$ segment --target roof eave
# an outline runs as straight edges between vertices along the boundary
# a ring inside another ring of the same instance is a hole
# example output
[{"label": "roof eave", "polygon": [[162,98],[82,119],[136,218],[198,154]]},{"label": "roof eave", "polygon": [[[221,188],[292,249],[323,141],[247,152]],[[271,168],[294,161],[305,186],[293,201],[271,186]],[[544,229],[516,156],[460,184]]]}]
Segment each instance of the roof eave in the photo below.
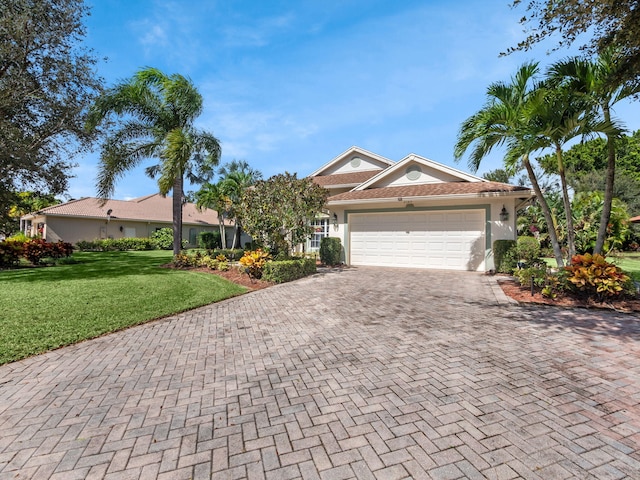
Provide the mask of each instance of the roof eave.
[{"label": "roof eave", "polygon": [[435,200],[466,199],[480,198],[497,197],[531,197],[535,195],[532,191],[524,190],[519,191],[503,192],[484,192],[468,194],[455,194],[439,195],[417,196],[402,196],[364,199],[328,201],[326,205],[348,205],[366,203],[390,203],[422,201]]}]

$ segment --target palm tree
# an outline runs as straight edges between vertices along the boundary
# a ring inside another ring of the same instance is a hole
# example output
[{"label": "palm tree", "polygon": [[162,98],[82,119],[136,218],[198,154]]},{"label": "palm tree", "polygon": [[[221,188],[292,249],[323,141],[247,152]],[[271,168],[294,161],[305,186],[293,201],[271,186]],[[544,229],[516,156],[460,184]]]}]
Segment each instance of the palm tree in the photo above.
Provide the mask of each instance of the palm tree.
[{"label": "palm tree", "polygon": [[483,158],[489,154],[495,147],[506,146],[505,167],[509,174],[520,165],[524,165],[549,229],[549,235],[556,261],[559,267],[564,265],[562,253],[554,225],[552,214],[541,189],[529,157],[531,153],[545,146],[536,135],[536,126],[531,124],[530,114],[532,110],[530,104],[541,86],[535,77],[539,72],[538,63],[526,63],[520,67],[509,83],[497,82],[490,85],[487,89],[487,102],[483,108],[462,123],[454,150],[454,158],[459,161],[468,149],[473,146],[468,162],[469,168],[476,172]]},{"label": "palm tree", "polygon": [[155,158],[160,162],[146,169],[146,173],[153,178],[158,177],[159,194],[166,195],[173,190],[173,253],[178,254],[181,248],[183,189],[185,175],[193,183],[201,183],[212,177],[220,156],[220,143],[212,134],[195,128],[194,121],[202,111],[203,99],[191,81],[179,74],[166,75],[156,68],[145,68],[137,73],[130,79],[116,85],[99,98],[90,111],[87,128],[92,131],[114,114],[121,122],[111,129],[102,147],[97,183],[98,196],[105,201],[113,194],[116,180],[146,159]]},{"label": "palm tree", "polygon": [[262,173],[258,170],[253,168],[244,160],[233,160],[225,164],[220,167],[217,173],[223,178],[227,177],[230,173],[239,172],[251,175],[254,181],[262,180]]},{"label": "palm tree", "polygon": [[560,179],[562,196],[565,210],[568,255],[571,259],[576,254],[575,241],[575,232],[563,158],[563,146],[572,139],[578,136],[587,136],[599,132],[614,134],[619,131],[608,122],[601,121],[583,96],[576,95],[574,91],[562,85],[556,87],[545,83],[531,95],[527,105],[527,117],[529,121],[529,131],[534,135],[538,148],[550,147],[554,149],[557,163],[557,172]]},{"label": "palm tree", "polygon": [[[640,93],[640,82],[637,78],[633,82],[620,83],[620,74],[623,67],[617,52],[613,48],[608,48],[600,53],[599,57],[594,60],[579,57],[557,62],[549,68],[548,76],[557,83],[564,83],[575,92],[584,95],[599,108],[605,122],[612,123],[611,110],[614,104],[621,100]],[[602,253],[607,234],[607,228],[611,214],[616,162],[615,147],[616,135],[607,132],[607,172],[606,176],[604,201],[594,253]]]},{"label": "palm tree", "polygon": [[[239,215],[239,206],[245,191],[257,182],[257,180],[252,173],[236,170],[227,174],[221,182],[221,189],[228,198],[228,207],[229,216],[233,218],[235,223],[235,228],[232,248],[240,248],[240,242],[242,230],[242,220]],[[260,171],[256,173],[261,177]]]},{"label": "palm tree", "polygon": [[221,237],[221,245],[223,249],[226,249],[226,231],[224,222],[226,217],[228,206],[227,197],[223,191],[222,183],[221,182],[214,184],[206,182],[195,195],[197,208],[201,210],[208,208],[211,209],[216,210],[218,217],[219,225],[219,229]]}]

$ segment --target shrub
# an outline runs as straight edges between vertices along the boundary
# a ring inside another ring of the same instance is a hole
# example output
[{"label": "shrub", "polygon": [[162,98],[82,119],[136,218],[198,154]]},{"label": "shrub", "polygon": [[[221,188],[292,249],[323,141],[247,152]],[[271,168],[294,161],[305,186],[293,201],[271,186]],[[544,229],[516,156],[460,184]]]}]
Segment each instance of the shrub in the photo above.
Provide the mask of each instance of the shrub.
[{"label": "shrub", "polygon": [[600,301],[612,297],[616,296],[623,292],[630,279],[619,267],[606,261],[602,255],[586,253],[588,254],[574,256],[571,260],[571,265],[564,268],[568,275],[567,279],[578,292],[594,297]]},{"label": "shrub", "polygon": [[99,251],[102,249],[100,240],[95,240],[89,241],[85,240],[81,240],[76,242],[75,246],[78,250],[83,251]]},{"label": "shrub", "polygon": [[153,239],[147,238],[120,238],[118,239],[105,239],[99,241],[99,246],[101,251],[121,251],[134,250],[139,251],[156,249],[156,243]]},{"label": "shrub", "polygon": [[316,264],[315,259],[309,258],[294,259],[279,261],[271,261],[265,264],[261,279],[276,283],[282,283],[292,281],[306,276],[316,272]]},{"label": "shrub", "polygon": [[24,248],[23,246],[24,242],[10,239],[0,242],[0,268],[7,268],[12,267],[18,265],[21,257],[22,257]]},{"label": "shrub", "polygon": [[341,263],[341,255],[342,251],[341,242],[339,238],[335,237],[324,237],[321,241],[319,255],[320,253],[320,260],[323,264],[328,265],[337,265]]},{"label": "shrub", "polygon": [[245,273],[246,273],[252,278],[258,279],[262,277],[263,269],[268,260],[271,258],[270,254],[258,248],[257,250],[245,252],[244,256],[239,261],[243,268]]},{"label": "shrub", "polygon": [[34,265],[39,265],[44,258],[50,258],[54,260],[65,257],[69,257],[73,251],[73,247],[70,243],[60,242],[54,243],[46,242],[45,240],[36,238],[28,241],[23,244],[23,255],[28,261]]},{"label": "shrub", "polygon": [[494,263],[496,271],[502,273],[511,273],[516,266],[517,261],[515,253],[517,244],[515,240],[495,240],[493,244],[493,249]]},{"label": "shrub", "polygon": [[211,249],[221,248],[222,245],[221,240],[221,235],[219,231],[214,232],[200,232],[198,239],[198,247],[205,249]]},{"label": "shrub", "polygon": [[540,257],[541,250],[539,242],[535,237],[522,236],[517,239],[517,252],[519,261],[524,261],[527,266],[532,266],[541,263],[542,261]]},{"label": "shrub", "polygon": [[241,249],[214,249],[216,250],[206,252],[207,254],[213,257],[224,256],[225,261],[229,260],[233,261],[243,256],[245,251]]},{"label": "shrub", "polygon": [[163,250],[172,250],[173,246],[173,230],[170,228],[162,228],[152,233],[151,238],[155,244],[155,248]]}]

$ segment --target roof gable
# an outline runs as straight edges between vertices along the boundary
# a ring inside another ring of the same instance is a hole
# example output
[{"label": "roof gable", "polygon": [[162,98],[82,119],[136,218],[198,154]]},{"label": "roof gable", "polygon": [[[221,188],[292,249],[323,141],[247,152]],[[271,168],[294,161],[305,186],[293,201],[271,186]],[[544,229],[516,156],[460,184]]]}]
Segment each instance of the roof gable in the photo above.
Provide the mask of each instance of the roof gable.
[{"label": "roof gable", "polygon": [[400,186],[410,186],[428,184],[458,182],[486,182],[486,180],[415,154],[409,154],[401,160],[355,188],[354,191],[358,191],[375,188],[382,188]]},{"label": "roof gable", "polygon": [[369,172],[382,171],[395,163],[384,157],[356,146],[353,146],[339,155],[308,176],[313,177],[335,175],[352,174],[362,172]]}]

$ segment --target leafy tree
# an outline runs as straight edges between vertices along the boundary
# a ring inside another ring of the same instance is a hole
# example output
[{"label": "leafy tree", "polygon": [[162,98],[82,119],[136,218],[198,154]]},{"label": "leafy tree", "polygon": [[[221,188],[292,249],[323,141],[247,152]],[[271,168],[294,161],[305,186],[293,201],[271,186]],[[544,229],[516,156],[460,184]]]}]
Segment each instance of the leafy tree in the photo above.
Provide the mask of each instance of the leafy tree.
[{"label": "leafy tree", "polygon": [[[539,204],[542,209],[547,225],[554,225],[552,213],[543,194],[537,177],[530,160],[530,153],[547,146],[546,140],[541,144],[537,137],[539,130],[532,117],[536,109],[532,106],[532,102],[539,102],[541,85],[535,78],[539,71],[538,63],[527,63],[520,67],[509,83],[497,82],[490,85],[487,89],[485,106],[462,123],[454,149],[454,157],[458,162],[468,149],[472,148],[468,162],[469,168],[477,172],[481,160],[497,146],[505,146],[507,150],[504,161],[507,172],[515,171],[521,165],[525,167]],[[555,258],[558,266],[563,266],[564,262],[556,230],[550,227],[549,235]]]},{"label": "leafy tree", "polygon": [[481,176],[485,179],[491,181],[503,183],[510,183],[511,174],[504,169],[499,168],[485,173]]},{"label": "leafy tree", "polygon": [[61,200],[57,199],[51,194],[42,194],[38,192],[28,191],[24,192],[19,192],[14,195],[15,201],[13,204],[9,205],[7,209],[0,218],[0,231],[4,236],[8,237],[17,232],[20,227],[19,221],[21,216],[31,212],[35,212],[49,206],[61,203]]},{"label": "leafy tree", "polygon": [[[602,185],[597,189],[604,191],[607,165],[608,161],[608,148],[607,141],[602,138],[596,138],[576,144],[564,152],[564,160],[570,182],[572,176],[595,171],[602,175]],[[615,175],[619,173],[640,180],[640,129],[631,135],[624,135],[615,141]],[[546,173],[551,174],[558,173],[554,155],[544,155],[537,160]]]},{"label": "leafy tree", "polygon": [[[590,60],[576,57],[567,61],[556,62],[551,68],[549,74],[551,79],[564,85],[574,93],[581,94],[594,105],[598,106],[604,122],[611,124],[611,108],[619,101],[640,92],[640,81],[622,83],[618,80],[621,67],[621,63],[616,51],[609,47],[602,52],[596,60]],[[607,143],[607,171],[604,195],[604,205],[602,210],[594,253],[601,254],[603,249],[612,208],[613,190],[616,166],[615,145],[618,135],[610,131],[605,132]]]},{"label": "leafy tree", "polygon": [[[640,214],[640,179],[637,178],[625,172],[618,172],[614,182],[613,197],[619,199],[626,205],[631,216]],[[570,180],[574,193],[591,192],[597,191],[604,192],[605,175],[604,171],[593,170],[593,171],[575,173]]]},{"label": "leafy tree", "polygon": [[620,68],[616,75],[621,80],[632,80],[637,78],[640,72],[640,11],[637,0],[526,0],[513,0],[513,7],[526,4],[526,13],[521,19],[521,24],[531,26],[527,37],[514,48],[509,49],[507,53],[517,50],[527,50],[540,41],[555,34],[563,35],[558,43],[558,47],[567,46],[579,39],[590,38],[583,46],[590,54],[600,54],[612,47],[618,49],[621,57]]},{"label": "leafy tree", "polygon": [[114,115],[121,121],[110,129],[102,147],[97,184],[98,196],[105,200],[113,194],[116,180],[146,159],[155,158],[160,162],[147,168],[146,173],[153,178],[158,177],[159,194],[166,195],[173,190],[173,253],[179,254],[181,247],[183,188],[185,174],[191,183],[203,183],[212,177],[220,156],[220,144],[212,134],[195,128],[193,123],[202,111],[203,98],[190,80],[178,74],[167,75],[154,68],[145,68],[137,73],[130,79],[116,85],[103,94],[92,107],[87,125],[91,131]]},{"label": "leafy tree", "polygon": [[241,204],[241,215],[245,230],[252,236],[254,240],[263,244],[270,249],[273,254],[281,252],[289,254],[294,246],[306,241],[313,234],[313,228],[309,225],[323,207],[328,196],[328,191],[317,185],[309,178],[298,179],[296,175],[287,173],[256,182],[253,188],[245,190]]},{"label": "leafy tree", "polygon": [[2,213],[6,214],[8,206],[18,203],[17,192],[31,190],[54,195],[63,193],[67,188],[73,156],[89,147],[93,138],[83,128],[88,107],[102,88],[103,80],[95,74],[96,59],[92,51],[81,46],[86,32],[83,21],[90,11],[81,0],[3,0],[0,4],[0,202]]}]

